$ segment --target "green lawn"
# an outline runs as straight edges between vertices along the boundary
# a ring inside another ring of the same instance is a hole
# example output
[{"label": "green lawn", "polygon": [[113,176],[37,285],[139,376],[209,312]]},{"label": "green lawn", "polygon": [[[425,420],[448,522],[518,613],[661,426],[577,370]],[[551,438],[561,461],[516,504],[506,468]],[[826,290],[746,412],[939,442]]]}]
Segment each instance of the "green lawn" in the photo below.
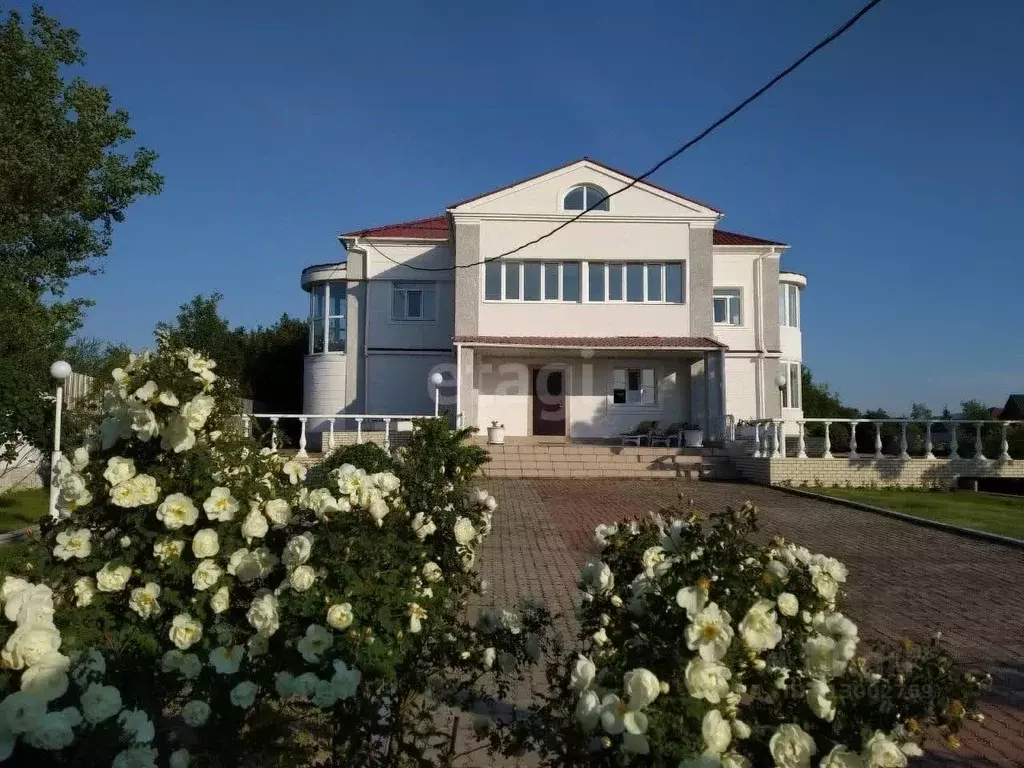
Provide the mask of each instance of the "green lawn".
[{"label": "green lawn", "polygon": [[837,488],[813,489],[823,494],[860,502],[919,517],[1017,538],[1024,539],[1024,498],[1008,498],[967,491],[936,491],[901,489]]},{"label": "green lawn", "polygon": [[14,491],[0,494],[0,533],[3,533],[35,527],[41,517],[48,512],[48,489],[31,489]]}]

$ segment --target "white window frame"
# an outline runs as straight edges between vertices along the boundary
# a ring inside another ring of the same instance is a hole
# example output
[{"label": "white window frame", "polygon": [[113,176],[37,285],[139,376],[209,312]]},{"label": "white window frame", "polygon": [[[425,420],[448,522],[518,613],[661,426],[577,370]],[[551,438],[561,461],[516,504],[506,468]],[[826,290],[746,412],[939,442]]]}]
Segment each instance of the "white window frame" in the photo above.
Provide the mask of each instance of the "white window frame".
[{"label": "white window frame", "polygon": [[[560,208],[564,211],[575,213],[585,211],[589,213],[610,213],[610,200],[609,193],[599,186],[591,183],[574,184],[573,186],[562,192]],[[584,189],[584,201],[582,209],[570,209],[565,207],[565,202],[568,195],[577,189]],[[590,209],[590,206],[602,199],[606,200],[608,206],[608,210],[596,209]],[[598,200],[589,200],[591,190],[600,193]]]},{"label": "white window frame", "polygon": [[[714,317],[714,303],[721,299],[726,300],[726,321],[721,321],[713,320],[715,325],[734,327],[742,327],[744,323],[743,300],[743,290],[739,287],[734,287],[720,286],[713,289],[713,319]],[[730,310],[733,302],[738,303],[738,322],[734,323],[730,321],[732,314]],[[724,295],[720,295],[720,292],[729,292]]]},{"label": "white window frame", "polygon": [[[309,292],[308,337],[307,354],[344,354],[346,349],[336,350],[329,350],[330,320],[341,319],[345,320],[345,336],[347,340],[347,308],[340,314],[331,314],[331,286],[342,286],[347,295],[347,284],[343,281],[328,281],[313,284]],[[315,293],[318,288],[323,288],[324,296],[323,314],[319,316],[315,315],[316,308]],[[323,349],[315,352],[315,328],[319,324],[323,339]]]},{"label": "white window frame", "polygon": [[[652,367],[639,366],[613,367],[609,384],[609,389],[607,397],[608,406],[613,409],[658,409],[658,385],[657,370]],[[630,372],[638,374],[641,386],[636,390],[629,389]],[[615,403],[615,392],[620,389],[624,390],[626,401],[622,403]],[[629,401],[630,392],[639,392],[639,402],[633,402]],[[650,392],[650,402],[644,402],[644,392]],[[649,374],[650,384],[643,383]],[[622,387],[615,386],[621,379]]]},{"label": "white window frame", "polygon": [[[786,386],[780,389],[780,401],[782,409],[789,409],[798,410],[802,409],[802,365],[800,362],[788,361],[779,361],[779,364],[786,377]],[[791,387],[792,379],[794,369],[796,372],[796,378],[797,386],[796,391],[795,406]]]},{"label": "white window frame", "polygon": [[[584,262],[572,260],[561,261],[545,260],[510,260],[487,262],[480,267],[483,271],[481,282],[481,300],[486,303],[514,303],[537,304],[569,303],[576,304],[582,302]],[[540,268],[540,294],[537,300],[526,300],[525,295],[525,263],[537,264]],[[500,288],[500,299],[487,298],[486,287],[486,271],[488,262],[499,264]],[[565,265],[569,263],[576,264],[578,269],[577,287],[578,299],[565,299],[564,284]],[[507,298],[506,272],[508,264],[518,266],[519,298]],[[547,268],[550,264],[557,266],[557,298],[545,298],[547,294]]]},{"label": "white window frame", "polygon": [[[681,306],[687,304],[688,270],[688,260],[676,260],[649,262],[625,261],[605,261],[583,262],[587,275],[586,303],[593,303],[675,305]],[[681,267],[682,281],[682,294],[680,302],[667,301],[667,268],[668,264],[677,264]],[[641,266],[642,274],[642,301],[628,301],[627,296],[627,276],[628,266]],[[604,270],[604,299],[591,298],[589,286],[589,267],[603,264]],[[648,300],[648,267],[660,267],[661,300]],[[612,265],[621,267],[621,299],[608,298],[610,294],[610,277]]]},{"label": "white window frame", "polygon": [[[780,309],[783,316],[779,318],[780,325],[793,328],[800,329],[800,290],[797,285],[790,283],[781,283],[780,287],[782,290],[783,299],[780,305]],[[795,322],[790,322],[791,316]]]},{"label": "white window frame", "polygon": [[[391,289],[389,312],[390,321],[396,323],[427,323],[436,322],[437,314],[437,282],[429,281],[403,280],[393,280]],[[420,317],[409,316],[409,294],[416,292],[424,294],[433,293],[432,307],[434,316],[426,316],[424,312],[424,304],[423,295],[421,295],[420,306]],[[397,317],[394,312],[395,293],[403,294],[404,317]]]}]

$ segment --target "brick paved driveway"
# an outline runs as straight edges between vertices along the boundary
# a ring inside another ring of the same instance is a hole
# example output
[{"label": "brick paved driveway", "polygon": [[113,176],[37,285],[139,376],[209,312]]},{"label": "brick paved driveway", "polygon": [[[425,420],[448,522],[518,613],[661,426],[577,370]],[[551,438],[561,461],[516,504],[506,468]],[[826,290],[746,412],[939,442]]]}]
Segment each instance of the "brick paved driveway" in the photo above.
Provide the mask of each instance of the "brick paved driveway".
[{"label": "brick paved driveway", "polygon": [[482,482],[500,502],[492,535],[484,542],[479,561],[482,575],[493,583],[493,604],[506,605],[523,595],[542,596],[553,609],[570,613],[576,594],[574,582],[596,524],[673,504],[680,492],[701,511],[710,512],[751,499],[758,506],[764,536],[780,535],[844,561],[850,570],[846,613],[859,624],[861,637],[925,638],[941,630],[960,661],[992,672],[996,682],[984,706],[987,720],[964,736],[965,748],[953,756],[939,751],[916,764],[934,766],[1024,766],[1024,551],[983,542],[836,505],[753,485],[655,480],[486,479]]}]

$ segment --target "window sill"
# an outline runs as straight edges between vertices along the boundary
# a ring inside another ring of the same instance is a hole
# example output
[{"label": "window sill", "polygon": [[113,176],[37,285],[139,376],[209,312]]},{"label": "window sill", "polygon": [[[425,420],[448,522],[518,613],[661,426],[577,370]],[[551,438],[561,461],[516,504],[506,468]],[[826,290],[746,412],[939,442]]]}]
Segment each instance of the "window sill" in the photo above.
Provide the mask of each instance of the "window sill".
[{"label": "window sill", "polygon": [[713,327],[720,328],[728,328],[740,330],[747,329],[748,326],[741,324],[723,323],[715,322]]}]

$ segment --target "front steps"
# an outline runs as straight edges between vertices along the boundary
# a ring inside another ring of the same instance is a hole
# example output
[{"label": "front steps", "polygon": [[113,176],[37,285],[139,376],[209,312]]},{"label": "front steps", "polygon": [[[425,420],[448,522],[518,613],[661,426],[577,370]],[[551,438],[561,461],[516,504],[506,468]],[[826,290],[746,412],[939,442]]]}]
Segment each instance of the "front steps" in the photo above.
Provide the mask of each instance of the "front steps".
[{"label": "front steps", "polygon": [[490,453],[491,461],[482,467],[482,475],[491,477],[580,478],[678,478],[696,480],[702,477],[704,457],[695,453],[681,453],[676,448],[594,445],[559,442],[547,442],[531,441],[501,445],[488,445],[478,441]]}]

